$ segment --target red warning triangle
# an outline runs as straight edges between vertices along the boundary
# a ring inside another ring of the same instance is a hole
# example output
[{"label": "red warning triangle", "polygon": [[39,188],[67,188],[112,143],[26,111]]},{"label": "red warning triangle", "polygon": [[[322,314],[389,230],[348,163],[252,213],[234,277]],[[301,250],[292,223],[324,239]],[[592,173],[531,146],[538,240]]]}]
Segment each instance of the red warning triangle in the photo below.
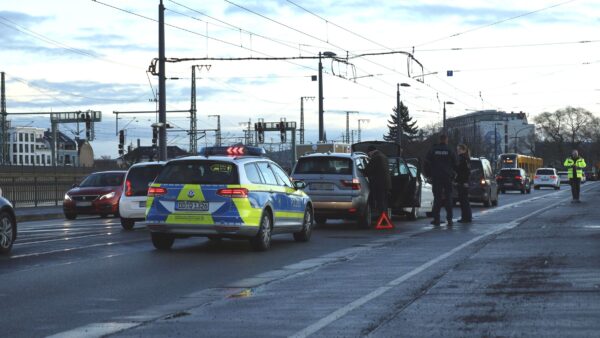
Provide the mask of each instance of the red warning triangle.
[{"label": "red warning triangle", "polygon": [[375,229],[378,230],[393,229],[394,227],[389,218],[387,212],[384,211],[379,218],[376,225]]}]

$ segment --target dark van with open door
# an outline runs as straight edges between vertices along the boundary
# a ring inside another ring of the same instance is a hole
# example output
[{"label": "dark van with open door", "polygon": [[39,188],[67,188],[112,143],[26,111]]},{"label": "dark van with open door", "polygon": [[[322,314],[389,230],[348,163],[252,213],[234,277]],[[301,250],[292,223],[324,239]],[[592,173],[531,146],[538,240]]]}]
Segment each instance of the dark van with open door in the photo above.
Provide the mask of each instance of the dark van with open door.
[{"label": "dark van with open door", "polygon": [[[356,143],[351,146],[353,152],[358,152],[367,153],[369,146],[374,146],[380,151],[388,157],[392,185],[392,189],[389,204],[393,214],[403,214],[405,209],[419,208],[421,200],[421,186],[420,163],[418,159],[406,159],[402,157],[400,146],[396,143],[381,141],[367,141]],[[417,173],[410,169],[409,164],[417,167]]]}]

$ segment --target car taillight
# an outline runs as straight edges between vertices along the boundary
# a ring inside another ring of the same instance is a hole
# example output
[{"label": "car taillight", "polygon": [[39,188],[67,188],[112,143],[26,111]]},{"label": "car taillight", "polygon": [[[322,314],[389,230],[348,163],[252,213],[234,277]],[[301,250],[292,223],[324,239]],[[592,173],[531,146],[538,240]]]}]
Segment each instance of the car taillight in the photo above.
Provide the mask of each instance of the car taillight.
[{"label": "car taillight", "polygon": [[342,185],[346,187],[351,187],[353,191],[354,190],[359,190],[361,189],[361,185],[359,180],[358,178],[354,178],[351,180],[341,180]]},{"label": "car taillight", "polygon": [[248,189],[244,188],[225,188],[217,190],[217,193],[219,196],[231,198],[244,198],[248,197]]},{"label": "car taillight", "polygon": [[522,178],[522,176],[515,176],[516,181],[517,180],[521,180]]},{"label": "car taillight", "polygon": [[538,179],[541,177],[539,175],[535,175],[534,178],[534,179]]},{"label": "car taillight", "polygon": [[130,180],[126,180],[125,185],[125,195],[127,196],[131,196],[133,195],[133,191],[131,187],[131,182]]},{"label": "car taillight", "polygon": [[556,179],[558,177],[554,175],[553,175],[549,177],[552,179]]},{"label": "car taillight", "polygon": [[497,177],[496,175],[496,179],[497,181],[502,179],[502,176],[498,175]]},{"label": "car taillight", "polygon": [[165,195],[167,193],[167,189],[162,187],[149,187],[147,195],[149,196],[147,197],[153,197]]}]

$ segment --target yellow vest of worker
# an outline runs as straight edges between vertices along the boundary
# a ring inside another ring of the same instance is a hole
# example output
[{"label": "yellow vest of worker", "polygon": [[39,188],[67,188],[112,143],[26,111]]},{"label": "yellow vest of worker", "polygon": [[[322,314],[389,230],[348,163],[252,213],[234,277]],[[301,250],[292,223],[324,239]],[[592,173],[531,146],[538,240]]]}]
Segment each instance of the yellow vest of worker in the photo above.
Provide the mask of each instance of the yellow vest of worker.
[{"label": "yellow vest of worker", "polygon": [[[574,160],[574,159],[570,157],[565,160],[564,165],[568,170],[568,179],[575,178],[575,177],[581,179],[583,176],[583,170],[586,166],[586,164],[584,159],[580,157],[576,160]],[[575,170],[575,174],[574,176],[574,172]]]}]

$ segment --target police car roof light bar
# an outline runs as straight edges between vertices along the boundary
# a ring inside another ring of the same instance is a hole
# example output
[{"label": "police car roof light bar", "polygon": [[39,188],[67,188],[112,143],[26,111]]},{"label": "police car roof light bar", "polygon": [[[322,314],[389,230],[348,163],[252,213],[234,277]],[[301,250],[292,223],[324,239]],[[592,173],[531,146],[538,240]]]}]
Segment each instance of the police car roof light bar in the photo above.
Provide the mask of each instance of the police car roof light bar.
[{"label": "police car roof light bar", "polygon": [[232,145],[234,146],[220,147],[206,147],[201,150],[200,155],[207,156],[262,156],[266,154],[265,149],[260,147],[249,147],[242,145]]}]

